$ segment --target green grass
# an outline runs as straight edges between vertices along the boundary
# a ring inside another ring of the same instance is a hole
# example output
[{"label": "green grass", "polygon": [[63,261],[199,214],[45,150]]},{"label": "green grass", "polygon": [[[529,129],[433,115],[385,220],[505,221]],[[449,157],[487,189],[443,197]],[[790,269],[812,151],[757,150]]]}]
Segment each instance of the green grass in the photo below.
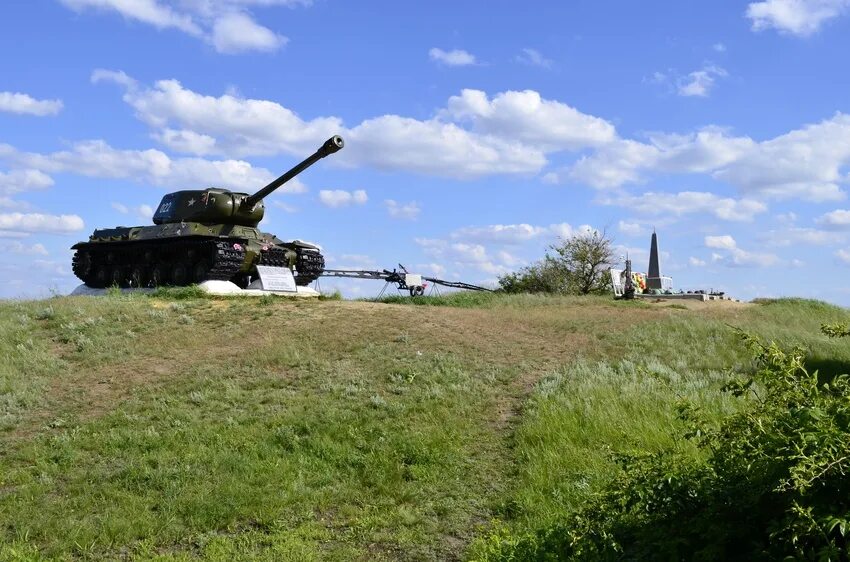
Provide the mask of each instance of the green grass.
[{"label": "green grass", "polygon": [[515,434],[518,468],[514,490],[504,504],[504,516],[523,527],[533,528],[550,524],[575,508],[615,472],[612,454],[671,449],[693,454],[691,443],[674,440],[675,413],[671,406],[679,399],[689,399],[701,404],[705,410],[714,414],[731,411],[731,401],[717,392],[725,377],[715,370],[696,378],[673,370],[661,363],[651,362],[645,366],[625,360],[614,364],[581,362],[551,374],[539,382],[525,407],[523,419]]},{"label": "green grass", "polygon": [[807,348],[811,360],[838,372],[850,365],[848,346],[819,335],[820,323],[850,320],[846,310],[813,301],[783,300],[740,308],[674,308],[593,298],[462,293],[378,303],[199,297],[189,289],[143,295],[114,294],[101,298],[60,298],[0,305],[0,559],[90,559],[329,560],[461,559],[495,519],[512,529],[533,529],[566,515],[612,474],[611,453],[675,447],[687,452],[690,445],[671,439],[674,402],[687,397],[717,416],[732,407],[717,391],[730,367],[749,368],[732,326]]}]

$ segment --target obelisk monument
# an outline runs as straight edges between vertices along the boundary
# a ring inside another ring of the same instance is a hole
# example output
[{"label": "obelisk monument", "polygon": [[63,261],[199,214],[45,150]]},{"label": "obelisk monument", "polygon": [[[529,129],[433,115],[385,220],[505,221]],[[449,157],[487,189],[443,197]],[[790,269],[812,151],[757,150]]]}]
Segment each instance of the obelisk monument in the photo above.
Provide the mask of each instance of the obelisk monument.
[{"label": "obelisk monument", "polygon": [[660,271],[658,247],[657,236],[655,230],[653,230],[651,241],[651,246],[647,279],[647,289],[662,289],[662,283]]}]

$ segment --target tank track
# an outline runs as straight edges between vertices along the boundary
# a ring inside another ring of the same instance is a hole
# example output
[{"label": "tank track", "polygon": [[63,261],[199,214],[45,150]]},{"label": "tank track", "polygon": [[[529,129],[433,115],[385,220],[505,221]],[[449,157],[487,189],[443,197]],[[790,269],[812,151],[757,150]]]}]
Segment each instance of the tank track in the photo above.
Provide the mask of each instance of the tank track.
[{"label": "tank track", "polygon": [[232,280],[238,276],[245,259],[244,240],[227,240],[202,238],[197,239],[150,241],[123,241],[80,244],[72,260],[73,273],[90,287],[100,288],[116,285],[123,287],[153,287],[163,285],[183,286],[207,280]]},{"label": "tank track", "polygon": [[325,265],[325,260],[321,253],[315,250],[296,247],[296,268],[297,274],[295,278],[296,284],[300,286],[306,286],[320,277],[324,271]]},{"label": "tank track", "polygon": [[[296,246],[289,248],[282,246],[271,246],[261,252],[260,264],[281,267],[295,266],[295,281],[298,286],[307,286],[323,274],[325,263],[324,258],[317,250]],[[294,263],[290,263],[290,251],[295,253]]]}]

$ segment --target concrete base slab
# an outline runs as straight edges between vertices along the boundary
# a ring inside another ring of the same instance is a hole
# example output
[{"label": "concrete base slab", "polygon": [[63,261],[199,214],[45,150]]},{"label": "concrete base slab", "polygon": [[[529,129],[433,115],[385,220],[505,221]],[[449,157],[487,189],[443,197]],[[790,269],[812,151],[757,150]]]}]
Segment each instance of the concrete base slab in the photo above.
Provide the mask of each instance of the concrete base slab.
[{"label": "concrete base slab", "polygon": [[[210,280],[197,285],[204,291],[214,295],[255,296],[271,295],[288,297],[309,298],[317,298],[322,294],[309,287],[297,286],[297,292],[283,292],[269,291],[256,288],[242,289],[230,281]],[[71,296],[100,296],[107,295],[108,289],[94,288],[81,284],[70,293]],[[120,288],[120,293],[150,293],[156,290],[151,288]]]},{"label": "concrete base slab", "polygon": [[[109,289],[99,288],[93,288],[81,283],[68,296],[99,296],[106,295]],[[149,288],[123,288],[119,290],[123,293],[129,293],[133,292],[150,293],[156,290],[155,289]]]},{"label": "concrete base slab", "polygon": [[198,286],[212,294],[256,296],[271,295],[294,297],[319,297],[321,294],[317,291],[309,287],[297,286],[297,291],[293,292],[271,291],[262,289],[260,281],[256,280],[249,285],[247,289],[241,289],[230,281],[205,281]]},{"label": "concrete base slab", "polygon": [[711,301],[733,301],[737,302],[737,300],[731,297],[724,295],[714,295],[695,293],[656,294],[642,294],[636,293],[635,298],[650,299],[675,300],[688,300]]}]

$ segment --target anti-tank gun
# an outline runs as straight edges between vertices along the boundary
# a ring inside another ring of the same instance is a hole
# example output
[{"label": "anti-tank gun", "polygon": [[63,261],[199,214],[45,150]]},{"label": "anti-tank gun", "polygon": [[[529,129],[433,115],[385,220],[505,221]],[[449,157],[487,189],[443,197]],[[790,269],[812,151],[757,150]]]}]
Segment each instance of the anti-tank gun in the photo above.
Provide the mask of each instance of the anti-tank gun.
[{"label": "anti-tank gun", "polygon": [[165,194],[153,216],[154,226],[128,227],[95,230],[88,241],[74,245],[73,271],[89,286],[102,287],[112,285],[146,287],[162,285],[182,285],[214,279],[231,281],[243,287],[256,275],[256,265],[266,265],[292,268],[298,285],[305,285],[320,276],[324,268],[324,259],[318,246],[298,240],[285,242],[271,234],[261,232],[256,228],[266,212],[263,199],[318,161],[344,148],[344,141],[339,135],[329,139],[313,154],[252,195],[213,187],[201,190],[186,190]]}]

